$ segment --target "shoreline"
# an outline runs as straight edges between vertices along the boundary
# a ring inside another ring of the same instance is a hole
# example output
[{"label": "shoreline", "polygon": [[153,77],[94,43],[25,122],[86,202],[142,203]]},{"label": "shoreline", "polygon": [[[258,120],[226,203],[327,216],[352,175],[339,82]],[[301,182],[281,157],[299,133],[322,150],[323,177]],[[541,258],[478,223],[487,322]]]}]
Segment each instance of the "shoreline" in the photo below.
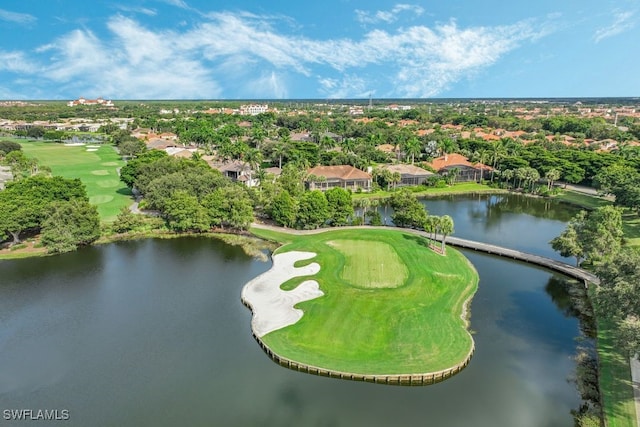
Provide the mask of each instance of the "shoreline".
[{"label": "shoreline", "polygon": [[[258,311],[250,299],[246,297],[247,286],[251,286],[261,276],[246,283],[241,292],[241,302],[252,312],[252,320],[251,325],[252,335],[259,345],[272,361],[284,367],[309,374],[353,381],[369,382],[380,384],[407,386],[422,386],[435,384],[443,381],[461,372],[470,362],[475,352],[475,342],[470,327],[470,305],[477,290],[477,282],[474,291],[469,293],[460,306],[460,318],[462,322],[462,326],[469,337],[471,345],[469,350],[462,360],[447,368],[432,372],[416,373],[385,373],[371,374],[350,372],[322,367],[298,361],[281,355],[270,347],[262,338],[265,335],[256,330],[254,322]],[[294,230],[278,227],[278,231],[284,234],[297,235],[309,235],[345,229],[349,227],[336,227],[313,230]],[[255,223],[251,226],[260,229],[272,230],[275,228],[267,225]],[[479,282],[477,271],[471,262],[465,257],[466,264],[475,272],[476,278]],[[406,229],[394,227],[382,227],[378,229],[389,229],[398,232],[406,232]],[[287,245],[287,243],[280,243],[279,249]],[[275,256],[284,255],[279,251]],[[293,277],[287,277],[285,282]]]}]

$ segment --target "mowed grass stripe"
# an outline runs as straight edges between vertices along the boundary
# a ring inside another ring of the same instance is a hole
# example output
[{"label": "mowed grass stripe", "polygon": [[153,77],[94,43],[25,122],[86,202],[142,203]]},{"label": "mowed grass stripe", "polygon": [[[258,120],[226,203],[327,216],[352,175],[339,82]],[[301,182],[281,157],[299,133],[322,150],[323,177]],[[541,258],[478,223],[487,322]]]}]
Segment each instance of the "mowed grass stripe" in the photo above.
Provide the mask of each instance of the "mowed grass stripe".
[{"label": "mowed grass stripe", "polygon": [[408,276],[408,270],[392,246],[384,242],[365,240],[335,240],[327,243],[338,250],[345,256],[345,262],[340,275],[342,279],[353,286],[360,288],[395,288],[403,285]]},{"label": "mowed grass stripe", "polygon": [[[459,251],[449,248],[444,258],[428,249],[424,238],[395,230],[378,230],[366,229],[334,230],[320,234],[299,236],[255,229],[254,234],[274,240],[291,242],[277,251],[303,250],[318,253],[310,262],[318,262],[321,266],[320,272],[312,278],[318,281],[325,296],[296,305],[305,313],[298,323],[265,335],[262,340],[280,355],[300,362],[333,370],[364,374],[399,374],[432,372],[449,368],[464,360],[472,347],[472,339],[461,316],[465,301],[471,297],[477,288],[478,274]],[[381,242],[393,248],[409,273],[404,285],[396,288],[363,289],[351,286],[341,278],[342,267],[347,265],[344,254],[328,242],[359,240]],[[297,281],[293,280],[282,287],[292,289]]]},{"label": "mowed grass stripe", "polygon": [[86,146],[66,146],[62,144],[37,141],[28,141],[18,140],[27,156],[36,158],[43,165],[50,167],[54,175],[58,175],[68,178],[78,178],[84,183],[90,200],[96,205],[102,220],[108,222],[114,220],[122,207],[132,204],[131,191],[119,180],[118,169],[125,164],[121,159],[112,146],[106,145],[101,146],[95,151],[87,151]]}]

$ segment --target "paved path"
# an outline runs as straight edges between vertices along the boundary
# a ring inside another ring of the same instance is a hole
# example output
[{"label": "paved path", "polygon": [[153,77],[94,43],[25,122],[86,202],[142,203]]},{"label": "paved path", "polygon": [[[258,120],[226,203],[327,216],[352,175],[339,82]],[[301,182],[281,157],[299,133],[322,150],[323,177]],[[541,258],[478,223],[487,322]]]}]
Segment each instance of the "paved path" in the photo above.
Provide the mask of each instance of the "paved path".
[{"label": "paved path", "polygon": [[[502,256],[541,266],[564,274],[582,281],[598,284],[600,280],[592,273],[566,263],[548,258],[495,245],[449,236],[446,239],[446,243],[460,248],[471,249],[491,254]],[[312,230],[298,230],[262,224],[254,223],[251,227],[302,235],[320,233],[338,229],[355,229],[359,228],[388,229],[391,227],[358,226],[352,227],[324,228]],[[397,230],[408,232],[426,237],[430,237],[427,233],[423,231],[411,229],[397,228]],[[442,236],[436,236],[436,240],[442,241]]]},{"label": "paved path", "polygon": [[640,361],[636,358],[631,357],[630,360],[630,364],[633,390],[635,403],[636,415],[636,425],[640,427]]}]

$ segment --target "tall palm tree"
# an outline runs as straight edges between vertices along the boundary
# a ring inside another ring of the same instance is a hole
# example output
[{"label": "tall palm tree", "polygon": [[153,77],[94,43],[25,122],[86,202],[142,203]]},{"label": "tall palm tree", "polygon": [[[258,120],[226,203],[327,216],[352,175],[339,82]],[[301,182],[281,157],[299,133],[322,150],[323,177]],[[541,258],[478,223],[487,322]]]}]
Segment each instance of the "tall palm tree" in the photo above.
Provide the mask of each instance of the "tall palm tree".
[{"label": "tall palm tree", "polygon": [[554,182],[555,181],[559,179],[561,175],[561,172],[557,169],[554,169],[556,168],[548,170],[545,174],[545,178],[547,181],[547,187],[550,191],[552,187]]},{"label": "tall palm tree", "polygon": [[419,139],[412,137],[405,141],[403,145],[404,145],[403,149],[407,156],[411,156],[411,163],[413,166],[416,156],[420,156],[422,149],[422,145]]},{"label": "tall palm tree", "polygon": [[257,149],[253,148],[249,148],[244,152],[243,159],[244,164],[249,166],[248,175],[249,173],[249,185],[252,186],[252,177],[253,171],[258,169],[262,161],[262,153]]},{"label": "tall palm tree", "polygon": [[442,243],[441,250],[442,254],[446,254],[446,248],[445,244],[446,240],[446,237],[454,232],[454,223],[452,217],[445,215],[440,217],[438,223],[439,231],[442,236]]},{"label": "tall palm tree", "polygon": [[[502,171],[501,175],[503,179],[507,182],[507,186],[508,185],[510,180],[514,178],[515,174],[513,170],[512,169],[509,169]],[[513,184],[515,187],[515,180]]]},{"label": "tall palm tree", "polygon": [[402,178],[400,173],[398,172],[392,172],[390,176],[391,183],[393,184],[394,189],[398,188],[397,187],[397,184],[400,183]]},{"label": "tall palm tree", "polygon": [[282,168],[282,157],[286,154],[287,150],[287,146],[285,142],[279,142],[274,145],[273,149],[272,154],[278,157],[279,162],[278,166],[281,170]]},{"label": "tall palm tree", "polygon": [[507,150],[505,146],[505,143],[503,139],[497,141],[492,144],[490,151],[491,158],[492,162],[491,181],[492,183],[494,178],[494,173],[497,167],[499,160],[507,155]]}]

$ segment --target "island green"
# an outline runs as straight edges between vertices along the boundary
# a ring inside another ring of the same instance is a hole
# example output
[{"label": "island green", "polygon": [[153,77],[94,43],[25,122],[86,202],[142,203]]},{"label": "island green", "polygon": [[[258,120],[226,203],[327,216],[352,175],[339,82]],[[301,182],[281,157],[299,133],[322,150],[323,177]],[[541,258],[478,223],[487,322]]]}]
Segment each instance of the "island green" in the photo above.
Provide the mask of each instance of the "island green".
[{"label": "island green", "polygon": [[[324,296],[296,305],[305,312],[301,319],[293,325],[272,332],[262,337],[262,341],[278,355],[301,363],[335,371],[369,375],[385,375],[430,373],[451,368],[467,361],[473,349],[473,341],[468,328],[466,305],[477,289],[478,275],[472,265],[459,251],[449,248],[444,256],[429,249],[426,238],[404,231],[362,228],[344,229],[297,235],[255,228],[252,232],[260,237],[285,243],[276,253],[296,250],[314,252],[317,256],[303,263],[316,262],[322,267],[316,275],[292,279],[281,285],[284,290],[293,289],[304,280],[317,280]],[[381,263],[386,265],[383,273]]]}]

